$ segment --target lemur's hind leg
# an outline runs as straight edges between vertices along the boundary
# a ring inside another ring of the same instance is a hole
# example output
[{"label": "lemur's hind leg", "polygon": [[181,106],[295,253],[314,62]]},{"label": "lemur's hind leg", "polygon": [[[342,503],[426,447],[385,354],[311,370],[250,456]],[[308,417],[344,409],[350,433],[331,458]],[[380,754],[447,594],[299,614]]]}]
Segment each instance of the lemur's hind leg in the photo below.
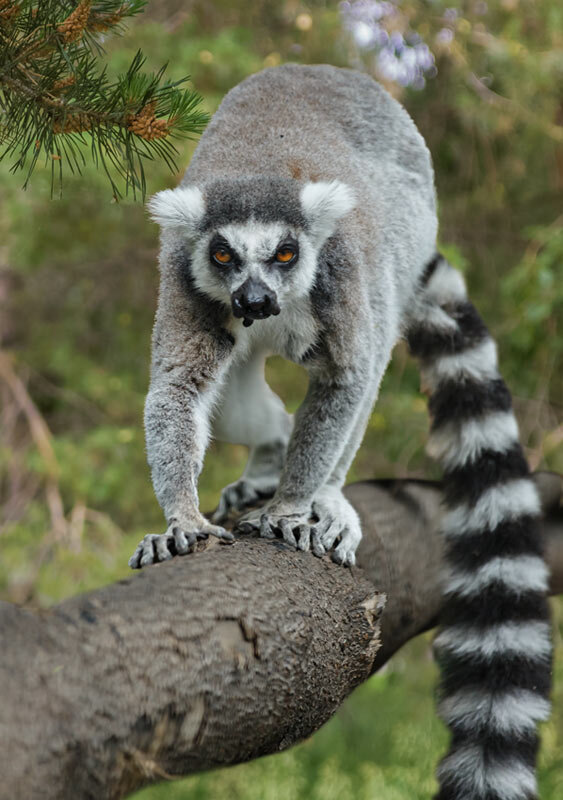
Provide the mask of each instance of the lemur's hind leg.
[{"label": "lemur's hind leg", "polygon": [[240,511],[257,503],[260,499],[271,497],[277,489],[292,427],[292,417],[287,413],[281,400],[270,388],[264,377],[265,353],[254,354],[243,364],[237,364],[228,375],[219,409],[214,422],[214,435],[219,440],[248,446],[250,450],[248,462],[241,478],[223,489],[218,507],[212,520],[217,523],[225,520],[231,511]]},{"label": "lemur's hind leg", "polygon": [[213,515],[212,519],[214,523],[220,523],[226,520],[230,513],[240,511],[257,504],[260,500],[272,497],[277,489],[287,447],[287,443],[279,440],[267,444],[251,447],[248,462],[240,479],[224,487],[217,509]]}]

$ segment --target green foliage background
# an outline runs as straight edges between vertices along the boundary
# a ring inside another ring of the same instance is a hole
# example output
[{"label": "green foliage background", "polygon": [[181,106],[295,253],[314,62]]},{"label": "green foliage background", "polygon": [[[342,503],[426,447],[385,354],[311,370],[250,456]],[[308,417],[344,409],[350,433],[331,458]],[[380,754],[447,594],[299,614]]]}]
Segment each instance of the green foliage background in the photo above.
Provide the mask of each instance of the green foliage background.
[{"label": "green foliage background", "polygon": [[[141,410],[147,385],[150,332],[157,294],[157,231],[140,204],[113,201],[111,188],[102,174],[89,167],[83,177],[66,177],[62,200],[50,200],[50,169],[37,170],[26,193],[5,164],[0,165],[0,343],[50,431],[57,467],[47,463],[6,386],[1,385],[0,487],[4,504],[0,518],[0,591],[3,599],[43,606],[126,575],[128,555],[144,532],[162,529],[161,513],[152,493],[144,453]],[[399,92],[430,146],[435,163],[441,214],[441,241],[448,256],[465,271],[472,296],[498,340],[502,369],[513,391],[524,443],[533,466],[563,471],[562,371],[563,241],[563,11],[560,0],[498,0],[459,3],[454,41],[445,47],[436,40],[447,3],[404,0],[400,14],[436,51],[438,74],[422,92]],[[357,691],[334,720],[309,741],[287,753],[228,770],[146,790],[138,798],[223,798],[274,800],[278,798],[414,800],[431,796],[435,763],[447,737],[433,713],[434,670],[427,639],[419,639],[395,657],[386,671]],[[168,60],[171,80],[189,73],[212,113],[227,90],[254,71],[289,60],[370,66],[342,32],[337,3],[253,0],[236,9],[228,0],[170,0],[152,3],[121,39],[107,41],[109,70],[124,71],[139,47],[147,54],[149,70]],[[424,454],[428,422],[416,371],[400,345],[349,479],[377,476],[436,476],[435,469]],[[544,729],[540,779],[544,800],[563,797],[563,652],[558,631],[562,607],[554,602],[557,651],[555,713]],[[213,445],[201,482],[202,507],[213,508],[221,488],[244,469],[245,448]],[[301,370],[274,359],[269,368],[270,382],[294,411],[305,391]],[[60,491],[68,532],[55,536],[46,496],[53,482]],[[147,184],[152,192],[178,181],[155,162],[147,168]],[[178,163],[187,164],[192,145],[185,144]]]}]

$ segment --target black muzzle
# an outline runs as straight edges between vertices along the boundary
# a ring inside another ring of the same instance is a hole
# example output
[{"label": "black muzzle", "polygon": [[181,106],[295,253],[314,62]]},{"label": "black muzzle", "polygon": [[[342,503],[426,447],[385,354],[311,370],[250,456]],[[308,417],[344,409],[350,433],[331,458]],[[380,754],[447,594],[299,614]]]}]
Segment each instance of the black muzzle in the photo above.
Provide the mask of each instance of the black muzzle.
[{"label": "black muzzle", "polygon": [[244,319],[243,324],[248,328],[254,321],[278,315],[280,310],[276,294],[262,281],[248,278],[232,295],[231,300],[233,313],[235,317]]}]

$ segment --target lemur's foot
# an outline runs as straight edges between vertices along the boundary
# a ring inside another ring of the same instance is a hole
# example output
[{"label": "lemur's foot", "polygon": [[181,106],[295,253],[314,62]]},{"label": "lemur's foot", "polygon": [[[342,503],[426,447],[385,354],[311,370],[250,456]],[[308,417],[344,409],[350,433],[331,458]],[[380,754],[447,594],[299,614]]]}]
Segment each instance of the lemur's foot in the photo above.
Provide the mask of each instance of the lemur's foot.
[{"label": "lemur's foot", "polygon": [[250,506],[257,505],[261,500],[271,497],[275,493],[278,482],[278,478],[242,478],[223,489],[217,510],[214,513],[212,519],[214,523],[223,523],[232,511],[239,512]]},{"label": "lemur's foot", "polygon": [[176,521],[172,523],[164,534],[148,534],[141,540],[128,563],[132,569],[139,569],[145,566],[169,560],[176,555],[185,555],[193,550],[198,540],[207,539],[210,534],[226,541],[234,541],[234,535],[221,527],[210,523],[202,517],[195,531],[193,525],[182,525]]},{"label": "lemur's foot", "polygon": [[340,540],[330,555],[333,561],[348,566],[353,566],[356,562],[355,553],[362,536],[360,523],[357,513],[338,488],[332,487],[323,487],[315,496],[312,507],[314,515],[319,519],[314,528],[314,535],[316,542],[315,554],[322,554],[322,552],[332,550],[336,541]]}]

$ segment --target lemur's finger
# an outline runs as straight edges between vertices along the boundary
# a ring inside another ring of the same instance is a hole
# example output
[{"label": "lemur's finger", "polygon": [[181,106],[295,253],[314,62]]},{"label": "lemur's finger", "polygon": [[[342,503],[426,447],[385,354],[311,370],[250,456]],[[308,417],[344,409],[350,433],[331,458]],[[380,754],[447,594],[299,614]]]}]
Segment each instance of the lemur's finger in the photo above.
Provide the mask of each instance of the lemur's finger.
[{"label": "lemur's finger", "polygon": [[173,531],[174,541],[175,548],[178,555],[183,555],[189,552],[191,544],[188,538],[182,529],[176,527]]},{"label": "lemur's finger", "polygon": [[324,516],[315,527],[318,538],[326,550],[330,550],[339,534],[338,526],[335,523],[335,519],[330,516]]},{"label": "lemur's finger", "polygon": [[318,557],[321,557],[325,555],[326,551],[322,543],[318,534],[316,526],[311,529],[311,545],[313,554]]},{"label": "lemur's finger", "polygon": [[344,560],[344,558],[343,554],[335,549],[331,554],[331,560],[335,563],[339,564],[343,564]]},{"label": "lemur's finger", "polygon": [[263,514],[260,518],[260,536],[264,538],[275,538],[275,533],[271,530],[270,520],[267,514]]},{"label": "lemur's finger", "polygon": [[133,569],[141,569],[141,563],[140,563],[143,550],[142,547],[142,543],[138,544],[133,554],[128,561],[128,565]]},{"label": "lemur's finger", "polygon": [[349,566],[354,566],[356,562],[355,553],[361,538],[361,533],[359,529],[355,529],[347,526],[341,532],[341,540],[333,554],[333,559],[336,563],[340,563]]},{"label": "lemur's finger", "polygon": [[174,543],[174,536],[166,533],[155,537],[153,544],[156,556],[156,561],[161,562],[169,560],[173,557],[173,553],[169,550],[169,543]]},{"label": "lemur's finger", "polygon": [[158,560],[155,548],[152,541],[159,535],[150,534],[145,536],[137,546],[133,554],[129,560],[129,566],[133,569],[138,569],[156,562]]},{"label": "lemur's finger", "polygon": [[288,519],[281,517],[278,522],[279,529],[281,530],[283,540],[294,547],[297,547],[297,544],[295,536],[293,532],[293,526]]},{"label": "lemur's finger", "polygon": [[209,535],[213,535],[223,541],[233,542],[235,538],[232,532],[228,531],[220,526],[213,526],[208,529],[207,528],[203,531],[198,534],[198,537],[205,538]]},{"label": "lemur's finger", "polygon": [[355,550],[356,546],[352,541],[355,537],[351,536],[349,528],[345,528],[341,533],[342,540],[332,553],[331,558],[335,563],[348,566],[354,566],[356,562],[355,555]]},{"label": "lemur's finger", "polygon": [[156,551],[154,545],[154,540],[158,535],[150,534],[145,536],[139,546],[141,547],[141,552],[140,567],[147,566],[157,561]]},{"label": "lemur's finger", "polygon": [[330,514],[317,503],[313,503],[312,507],[312,511],[318,521],[314,524],[314,529],[318,538],[321,539],[330,528],[334,521],[334,517]]},{"label": "lemur's finger", "polygon": [[311,546],[311,529],[309,525],[305,524],[299,524],[296,529],[298,536],[297,544],[297,548],[302,551],[309,551]]},{"label": "lemur's finger", "polygon": [[186,540],[187,548],[186,552],[191,552],[195,547],[197,543],[197,535],[195,532],[187,531],[182,531]]}]

